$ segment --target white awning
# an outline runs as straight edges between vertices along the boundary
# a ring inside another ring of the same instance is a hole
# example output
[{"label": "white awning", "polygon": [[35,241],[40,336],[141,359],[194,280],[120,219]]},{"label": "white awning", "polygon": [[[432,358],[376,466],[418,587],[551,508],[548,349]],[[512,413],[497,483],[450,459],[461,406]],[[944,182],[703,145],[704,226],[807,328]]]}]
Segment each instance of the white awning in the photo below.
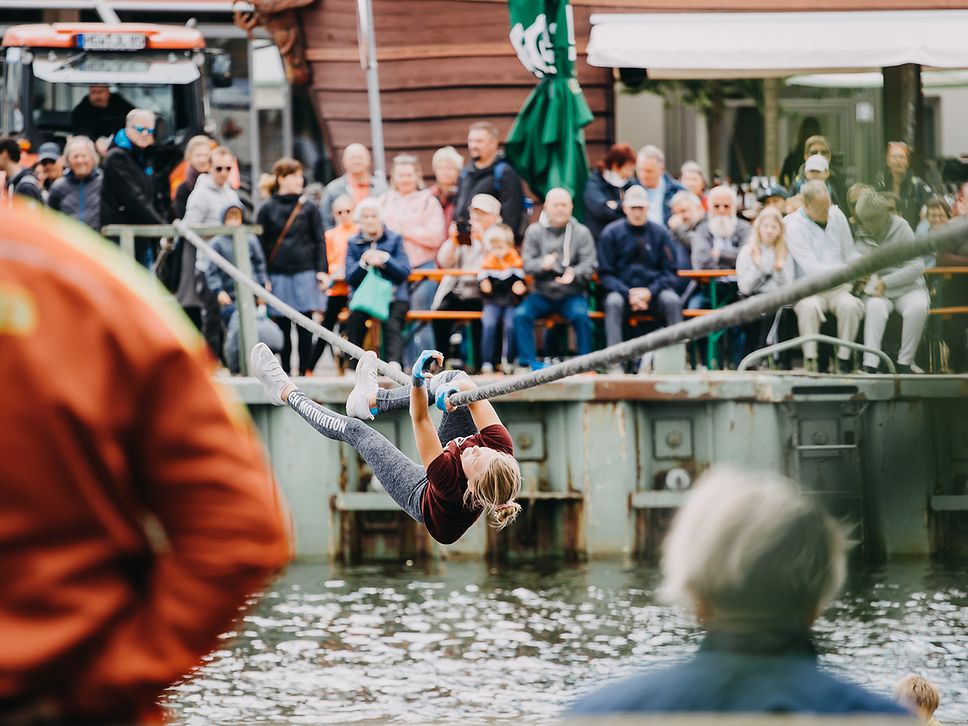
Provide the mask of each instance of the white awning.
[{"label": "white awning", "polygon": [[602,67],[647,68],[650,78],[700,78],[777,77],[814,72],[873,70],[915,62],[928,68],[968,68],[968,10],[920,10],[908,11],[593,14],[591,35],[587,51],[589,64]]}]

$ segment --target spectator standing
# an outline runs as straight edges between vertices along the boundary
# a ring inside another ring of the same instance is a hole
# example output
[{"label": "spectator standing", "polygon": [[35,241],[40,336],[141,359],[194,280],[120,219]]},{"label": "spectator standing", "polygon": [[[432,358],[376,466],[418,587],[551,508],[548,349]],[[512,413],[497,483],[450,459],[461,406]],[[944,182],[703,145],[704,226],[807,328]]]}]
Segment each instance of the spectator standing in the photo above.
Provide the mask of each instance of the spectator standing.
[{"label": "spectator standing", "polygon": [[104,148],[98,148],[99,153],[103,153],[118,129],[125,125],[128,114],[135,109],[133,105],[120,95],[111,92],[109,86],[101,84],[92,84],[88,89],[88,94],[71,112],[71,127],[74,133],[88,137]]},{"label": "spectator standing", "polygon": [[666,172],[664,151],[653,145],[646,145],[639,150],[637,157],[636,173],[639,184],[645,188],[649,199],[649,220],[666,227],[672,214],[671,207],[671,198],[684,188]]},{"label": "spectator standing", "polygon": [[[144,109],[134,109],[128,113],[124,127],[116,133],[102,167],[104,175],[101,197],[101,225],[115,225],[165,224],[165,220],[155,206],[155,190],[153,145],[155,141],[156,117],[152,111]],[[154,260],[154,241],[138,239],[136,243],[136,259],[149,268]]]},{"label": "spectator standing", "polygon": [[[12,384],[4,392],[0,444],[0,568],[7,582],[0,603],[0,694],[4,724],[162,723],[162,692],[190,672],[239,616],[248,601],[289,559],[286,513],[246,408],[214,380],[200,339],[180,317],[163,314],[168,305],[148,279],[99,236],[76,224],[67,237],[51,215],[16,204],[0,209],[0,286],[16,309],[31,310],[32,316],[7,316],[3,326],[0,374]],[[70,361],[55,375],[44,374],[53,361]]]},{"label": "spectator standing", "polygon": [[934,717],[934,713],[940,705],[940,691],[935,685],[923,677],[911,674],[905,677],[898,682],[894,690],[894,698],[896,702],[918,717],[925,726],[942,726]]},{"label": "spectator standing", "polygon": [[42,203],[44,202],[44,196],[41,184],[30,167],[26,167],[21,164],[21,147],[15,138],[7,136],[0,139],[0,169],[5,173],[7,194],[18,195]]},{"label": "spectator standing", "polygon": [[676,290],[678,281],[675,242],[665,227],[648,220],[648,196],[643,188],[636,186],[627,191],[623,204],[626,218],[607,225],[598,242],[598,261],[600,282],[605,291],[605,329],[607,347],[624,341],[624,332],[630,313],[653,311],[665,326],[682,321],[682,302]]},{"label": "spectator standing", "polygon": [[794,484],[775,475],[718,469],[704,475],[690,491],[665,540],[662,553],[663,596],[693,610],[706,632],[698,651],[687,661],[610,684],[579,701],[568,715],[588,718],[594,714],[631,714],[684,712],[745,714],[808,713],[821,715],[874,714],[902,714],[903,709],[889,700],[829,674],[820,668],[810,631],[815,620],[840,590],[847,572],[848,533],[816,500],[801,493]]},{"label": "spectator standing", "polygon": [[[437,260],[440,267],[478,272],[486,254],[485,245],[485,233],[501,220],[501,204],[496,198],[488,194],[480,194],[475,196],[471,202],[468,222],[456,222],[452,224],[450,238],[441,245]],[[475,276],[447,276],[441,280],[432,306],[432,310],[482,311],[481,292]],[[433,327],[437,350],[442,351],[446,360],[451,350],[451,339],[454,328],[454,321],[434,320]],[[480,351],[481,327],[479,322],[473,321],[470,327],[473,349]]]},{"label": "spectator standing", "polygon": [[704,212],[708,210],[708,202],[706,196],[706,182],[702,168],[696,161],[686,161],[682,166],[680,172],[680,182],[684,189],[694,194],[700,201]]},{"label": "spectator standing", "polygon": [[75,136],[66,143],[64,154],[68,168],[66,173],[52,185],[48,198],[48,204],[51,208],[75,218],[97,231],[100,231],[100,199],[103,180],[103,174],[98,165],[98,157],[93,141],[85,136]]},{"label": "spectator standing", "polygon": [[[349,287],[346,281],[346,261],[349,241],[359,233],[359,227],[354,218],[355,202],[350,195],[342,195],[332,200],[331,211],[336,223],[333,227],[325,232],[326,251],[329,270],[333,283],[327,291],[326,306],[321,325],[328,330],[334,330],[340,314],[347,305],[349,298]],[[328,343],[323,338],[317,338],[314,344],[309,370],[314,370]]]},{"label": "spectator standing", "polygon": [[172,206],[173,214],[175,219],[182,219],[185,213],[189,196],[193,190],[200,175],[210,172],[211,156],[214,144],[210,138],[204,135],[198,135],[193,137],[187,142],[184,154],[185,169],[184,178],[175,189]]},{"label": "spectator standing", "polygon": [[809,116],[803,118],[799,127],[796,140],[793,146],[785,158],[781,168],[779,183],[788,188],[792,186],[804,159],[804,150],[808,139],[821,133],[821,127],[819,122],[815,117]]},{"label": "spectator standing", "polygon": [[[323,231],[318,208],[314,202],[302,198],[305,181],[301,164],[295,159],[284,157],[274,163],[271,174],[265,181],[263,191],[272,194],[258,211],[257,223],[262,226],[260,241],[266,260],[273,293],[301,313],[308,315],[322,311],[325,306],[323,291],[329,286],[328,267]],[[312,355],[312,333],[300,326],[296,326],[298,371],[306,373]],[[292,351],[291,320],[270,309],[270,315],[283,331],[282,366],[285,371],[290,371]]]},{"label": "spectator standing", "polygon": [[488,122],[477,122],[470,125],[467,142],[471,162],[461,171],[455,205],[454,218],[460,220],[469,218],[472,200],[479,194],[491,195],[500,202],[501,220],[515,231],[516,240],[520,240],[527,222],[523,204],[524,200],[523,186],[515,170],[499,151],[499,133],[496,127]]},{"label": "spectator standing", "polygon": [[573,205],[570,193],[562,188],[552,188],[545,197],[544,212],[548,222],[537,222],[529,226],[524,239],[522,256],[525,272],[534,278],[533,290],[516,309],[514,323],[519,365],[537,369],[534,323],[538,319],[556,312],[566,318],[575,330],[579,356],[591,351],[592,326],[588,316],[586,289],[598,265],[594,239],[588,229],[572,217]]},{"label": "spectator standing", "polygon": [[[376,199],[367,199],[357,205],[354,215],[361,232],[349,241],[346,262],[346,281],[354,291],[361,283],[370,269],[377,269],[383,278],[391,282],[394,287],[387,320],[383,322],[383,341],[386,361],[402,369],[403,340],[402,332],[409,306],[408,278],[410,273],[410,265],[401,234],[384,226],[380,204]],[[362,346],[366,332],[366,322],[371,318],[362,310],[353,310],[347,322],[347,331],[350,342]]]},{"label": "spectator standing", "polygon": [[345,173],[326,185],[320,208],[324,229],[331,229],[335,224],[331,209],[333,201],[339,196],[349,195],[356,204],[369,197],[378,197],[387,191],[387,184],[383,176],[372,173],[372,156],[366,146],[354,142],[345,148],[342,155],[342,166]]},{"label": "spectator standing", "polygon": [[[523,261],[514,246],[513,230],[505,224],[496,224],[485,233],[485,241],[488,252],[482,263],[478,279],[483,300],[482,331],[482,353],[483,361],[481,372],[486,374],[493,373],[497,366],[513,363],[514,331],[514,310],[527,293],[527,286],[523,269]],[[503,334],[503,342],[500,352],[497,347],[497,333],[499,326]]]},{"label": "spectator standing", "polygon": [[633,184],[636,161],[635,152],[629,144],[614,144],[587,180],[584,192],[585,217],[587,226],[596,240],[607,225],[623,217],[623,195]]},{"label": "spectator standing", "polygon": [[[923,258],[917,257],[902,263],[882,270],[869,276],[864,288],[865,298],[864,345],[880,350],[884,332],[890,313],[896,310],[902,319],[901,345],[897,360],[898,373],[924,372],[913,363],[929,313],[930,301],[923,273],[924,263]],[[889,205],[882,195],[874,191],[867,191],[857,200],[856,213],[861,226],[855,240],[855,249],[859,255],[866,256],[882,246],[913,242],[914,233],[904,220],[892,213]],[[880,360],[874,353],[864,352],[863,371],[876,374]]]},{"label": "spectator standing", "polygon": [[[839,269],[851,261],[856,253],[847,219],[838,207],[832,205],[826,185],[820,181],[810,181],[803,185],[801,192],[804,206],[784,219],[787,247],[794,262],[796,279],[821,274]],[[852,293],[849,283],[824,292],[801,299],[794,307],[801,336],[818,333],[827,313],[833,313],[837,319],[837,335],[841,340],[854,341],[864,312],[864,303]],[[818,347],[816,342],[805,342],[803,346],[804,366],[809,373],[818,370]],[[852,371],[851,350],[840,345],[837,352],[839,371],[846,373]]]},{"label": "spectator standing", "polygon": [[[826,182],[831,195],[832,202],[843,210],[846,199],[846,186],[843,177],[837,173],[833,166],[833,157],[830,144],[826,137],[818,134],[810,136],[804,143],[803,150],[803,161],[800,165],[791,186],[791,195],[799,195],[799,188],[807,181],[819,178]],[[815,167],[813,175],[806,172],[807,161],[818,154],[826,161],[824,172],[826,176],[818,176],[819,167]]]},{"label": "spectator standing", "polygon": [[435,178],[435,182],[430,188],[430,192],[439,202],[444,213],[444,226],[441,239],[446,239],[453,218],[460,174],[464,164],[464,157],[452,146],[446,146],[436,150],[432,158],[432,168]]},{"label": "spectator standing", "polygon": [[933,192],[928,184],[913,173],[910,167],[912,150],[906,143],[897,141],[887,143],[886,158],[886,168],[882,173],[875,186],[877,190],[895,194],[898,200],[898,212],[908,223],[912,230],[916,229],[919,223],[922,208]]}]

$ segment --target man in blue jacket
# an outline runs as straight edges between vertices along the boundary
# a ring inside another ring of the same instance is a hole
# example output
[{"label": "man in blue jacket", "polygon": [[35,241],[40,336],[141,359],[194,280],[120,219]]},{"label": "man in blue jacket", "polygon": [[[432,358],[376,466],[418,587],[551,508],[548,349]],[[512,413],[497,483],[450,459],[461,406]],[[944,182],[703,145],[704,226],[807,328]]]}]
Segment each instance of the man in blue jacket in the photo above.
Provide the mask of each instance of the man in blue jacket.
[{"label": "man in blue jacket", "polygon": [[605,227],[598,241],[599,277],[605,292],[605,328],[607,345],[611,346],[621,342],[625,325],[631,312],[651,312],[667,325],[682,321],[682,302],[675,290],[678,279],[675,244],[666,228],[648,220],[649,202],[646,190],[636,186],[626,192],[623,205],[626,217]]}]

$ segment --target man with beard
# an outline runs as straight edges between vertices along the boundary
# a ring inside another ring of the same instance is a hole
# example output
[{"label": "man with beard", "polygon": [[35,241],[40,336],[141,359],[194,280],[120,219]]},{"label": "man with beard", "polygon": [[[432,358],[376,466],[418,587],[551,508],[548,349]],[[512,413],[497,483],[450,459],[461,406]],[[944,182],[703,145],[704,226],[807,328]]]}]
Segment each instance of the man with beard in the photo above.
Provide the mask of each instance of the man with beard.
[{"label": "man with beard", "polygon": [[469,128],[467,144],[471,162],[461,170],[454,210],[454,220],[468,220],[472,198],[479,194],[491,195],[501,203],[501,220],[512,228],[519,243],[523,237],[526,219],[523,208],[524,193],[520,179],[511,165],[499,151],[499,133],[496,127],[488,122],[475,122]]},{"label": "man with beard", "polygon": [[706,219],[699,223],[693,233],[689,236],[693,269],[700,270],[723,269],[734,269],[740,247],[748,241],[752,228],[748,222],[737,217],[737,194],[730,186],[720,185],[709,191],[709,213]]}]

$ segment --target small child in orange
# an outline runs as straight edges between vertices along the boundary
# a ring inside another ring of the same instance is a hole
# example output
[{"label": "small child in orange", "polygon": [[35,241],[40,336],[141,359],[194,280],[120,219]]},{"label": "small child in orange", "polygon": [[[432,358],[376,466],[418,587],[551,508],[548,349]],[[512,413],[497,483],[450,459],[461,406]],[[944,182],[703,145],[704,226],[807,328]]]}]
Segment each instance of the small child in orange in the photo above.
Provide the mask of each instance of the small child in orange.
[{"label": "small child in orange", "polygon": [[[483,358],[482,373],[493,373],[495,366],[504,361],[512,361],[514,336],[513,319],[516,307],[527,291],[522,259],[514,246],[514,236],[510,226],[499,224],[486,231],[484,238],[487,253],[482,263],[478,278],[483,301],[482,318],[482,347]],[[501,351],[497,350],[497,330],[499,325],[503,325],[503,343]]]}]

